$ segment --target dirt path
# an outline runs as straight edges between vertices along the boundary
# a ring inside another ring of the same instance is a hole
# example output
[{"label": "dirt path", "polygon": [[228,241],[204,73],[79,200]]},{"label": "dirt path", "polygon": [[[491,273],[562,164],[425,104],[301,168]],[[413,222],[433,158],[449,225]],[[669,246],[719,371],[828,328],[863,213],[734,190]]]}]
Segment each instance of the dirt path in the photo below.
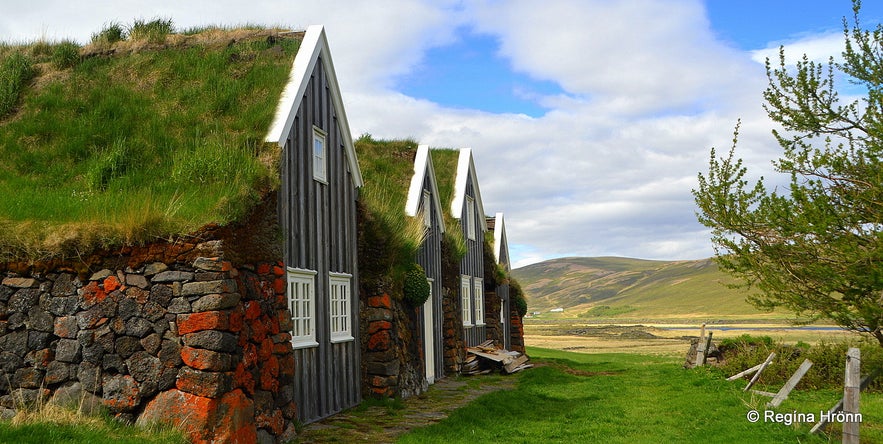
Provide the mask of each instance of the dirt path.
[{"label": "dirt path", "polygon": [[307,425],[298,436],[295,443],[350,443],[354,442],[391,443],[399,436],[412,429],[436,423],[447,417],[451,412],[484,394],[500,390],[513,388],[517,382],[517,376],[486,375],[469,377],[448,377],[438,381],[424,394],[398,402],[389,402],[386,406],[379,403],[366,408],[358,407],[335,415],[325,420]]}]

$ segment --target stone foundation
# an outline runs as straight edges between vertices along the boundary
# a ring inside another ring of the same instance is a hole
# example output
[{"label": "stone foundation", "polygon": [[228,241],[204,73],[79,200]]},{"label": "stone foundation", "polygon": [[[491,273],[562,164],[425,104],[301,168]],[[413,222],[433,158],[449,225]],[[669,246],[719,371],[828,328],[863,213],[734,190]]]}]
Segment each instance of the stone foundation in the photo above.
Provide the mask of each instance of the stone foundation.
[{"label": "stone foundation", "polygon": [[[131,256],[119,255],[103,263],[120,266],[101,269],[85,278],[76,266],[59,266],[54,270],[5,271],[0,277],[0,405],[7,415],[22,405],[42,400],[75,400],[74,405],[103,406],[115,417],[131,422],[171,422],[186,432],[194,442],[283,442],[294,437],[293,371],[294,364],[290,340],[290,314],[287,310],[284,267],[278,262],[236,266],[215,258],[195,257],[191,261],[151,262],[140,265]],[[139,258],[176,258],[216,249],[219,244],[208,244],[181,251],[170,248],[139,248]]]}]

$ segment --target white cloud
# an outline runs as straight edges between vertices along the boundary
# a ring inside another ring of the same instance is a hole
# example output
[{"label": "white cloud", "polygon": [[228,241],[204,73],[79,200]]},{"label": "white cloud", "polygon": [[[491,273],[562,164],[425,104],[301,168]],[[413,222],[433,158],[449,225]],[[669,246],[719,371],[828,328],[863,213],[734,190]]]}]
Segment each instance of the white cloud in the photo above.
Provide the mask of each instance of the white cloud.
[{"label": "white cloud", "polygon": [[691,106],[743,76],[748,67],[733,50],[715,41],[709,27],[701,1],[660,2],[651,0],[614,2],[599,0],[583,1],[578,4],[565,0],[546,0],[539,8],[535,1],[521,0],[506,2],[487,0],[470,10],[477,30],[499,36],[501,41],[500,54],[509,59],[515,69],[545,80],[555,81],[570,93],[609,101],[612,109],[623,113],[657,111],[664,108]]},{"label": "white cloud", "polygon": [[833,56],[835,62],[843,62],[841,54],[845,48],[843,32],[804,36],[799,39],[784,41],[771,42],[766,48],[752,51],[752,59],[763,65],[768,58],[773,65],[778,67],[780,55],[780,48],[784,47],[786,58],[786,64],[793,65],[805,55],[810,61],[825,63]]}]

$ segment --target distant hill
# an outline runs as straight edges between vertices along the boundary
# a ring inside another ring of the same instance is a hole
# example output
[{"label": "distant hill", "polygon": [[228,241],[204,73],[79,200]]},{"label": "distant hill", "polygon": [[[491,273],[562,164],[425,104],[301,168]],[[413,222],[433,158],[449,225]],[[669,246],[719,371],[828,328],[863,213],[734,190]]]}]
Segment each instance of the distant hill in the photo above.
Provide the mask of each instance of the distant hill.
[{"label": "distant hill", "polygon": [[566,317],[652,319],[690,319],[703,317],[718,318],[783,318],[781,314],[760,312],[745,301],[745,291],[728,288],[723,284],[734,282],[732,277],[721,271],[711,259],[691,261],[658,261],[613,257],[572,257],[555,259],[515,269],[512,273],[524,289],[530,312],[539,311],[545,313],[554,308],[563,308]]}]

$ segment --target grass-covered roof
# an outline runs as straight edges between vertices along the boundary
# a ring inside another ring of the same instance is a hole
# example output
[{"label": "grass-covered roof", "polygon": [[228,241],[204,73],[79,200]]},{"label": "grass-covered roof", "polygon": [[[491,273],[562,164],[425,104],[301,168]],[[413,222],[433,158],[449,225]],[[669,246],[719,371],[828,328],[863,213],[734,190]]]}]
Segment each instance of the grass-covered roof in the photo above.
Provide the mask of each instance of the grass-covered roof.
[{"label": "grass-covered roof", "polygon": [[408,216],[405,210],[409,186],[414,172],[414,163],[418,147],[417,143],[412,140],[376,140],[369,136],[363,136],[354,142],[360,168],[365,181],[360,193],[360,199],[365,209],[369,214],[372,226],[370,235],[377,236],[375,243],[383,243],[387,251],[381,259],[387,262],[387,266],[402,271],[415,260],[415,256],[425,236],[422,218]]},{"label": "grass-covered roof", "polygon": [[208,223],[225,224],[243,216],[263,193],[278,186],[278,146],[262,142],[275,113],[300,42],[300,35],[260,29],[205,29],[176,34],[167,29],[108,28],[93,37],[93,43],[82,48],[72,42],[0,45],[0,260],[36,259],[76,254],[96,248],[148,242],[152,239],[190,232]]}]

